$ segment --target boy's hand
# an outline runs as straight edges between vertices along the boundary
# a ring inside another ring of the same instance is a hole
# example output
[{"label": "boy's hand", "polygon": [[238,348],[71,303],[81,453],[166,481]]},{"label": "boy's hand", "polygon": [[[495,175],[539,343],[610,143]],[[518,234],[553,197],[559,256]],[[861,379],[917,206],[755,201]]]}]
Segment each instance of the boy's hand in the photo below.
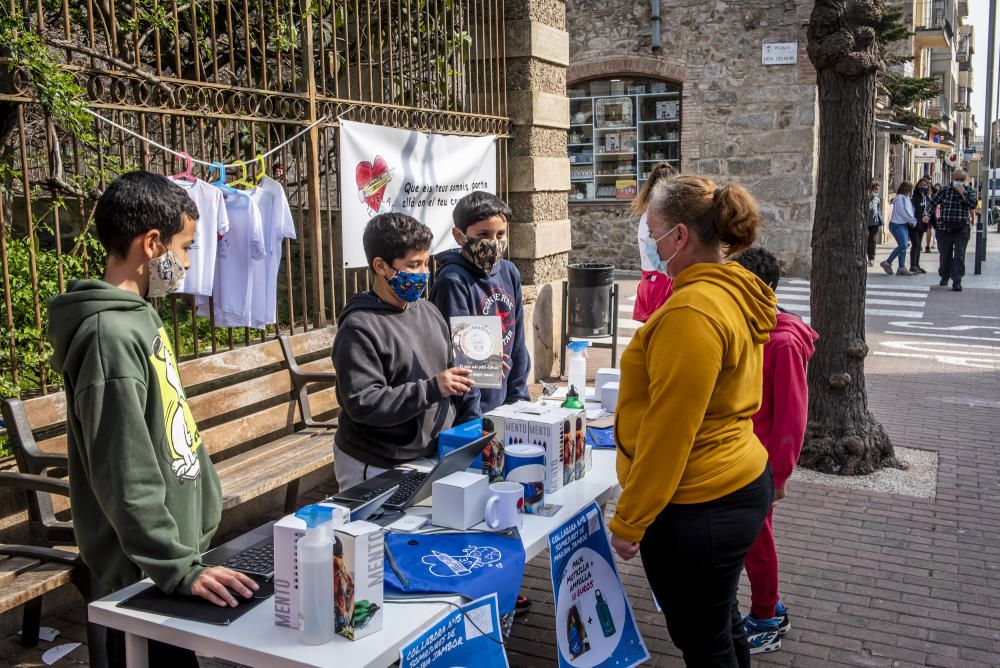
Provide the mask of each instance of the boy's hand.
[{"label": "boy's hand", "polygon": [[502,377],[506,378],[511,370],[512,366],[512,360],[511,355],[503,354],[502,361]]},{"label": "boy's hand", "polygon": [[460,368],[450,368],[437,375],[436,378],[439,389],[443,397],[447,397],[464,394],[470,390],[475,383],[471,378],[471,370]]},{"label": "boy's hand", "polygon": [[786,489],[782,488],[776,488],[774,491],[774,495],[771,507],[774,508],[780,500],[786,497],[787,495]]},{"label": "boy's hand", "polygon": [[258,588],[258,584],[245,574],[220,566],[208,568],[201,572],[192,585],[191,589],[192,595],[201,597],[221,607],[237,607],[237,602],[230,589],[246,599],[250,599]]}]

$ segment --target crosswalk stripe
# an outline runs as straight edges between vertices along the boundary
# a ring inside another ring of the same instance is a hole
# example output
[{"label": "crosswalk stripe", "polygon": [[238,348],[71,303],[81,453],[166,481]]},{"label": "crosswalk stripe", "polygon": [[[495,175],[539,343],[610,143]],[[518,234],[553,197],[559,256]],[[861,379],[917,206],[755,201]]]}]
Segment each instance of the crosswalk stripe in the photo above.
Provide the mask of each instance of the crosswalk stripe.
[{"label": "crosswalk stripe", "polygon": [[[922,299],[919,301],[914,300],[908,301],[874,298],[866,298],[866,305],[870,304],[886,306],[897,306],[924,307],[926,302]],[[810,295],[784,295],[778,293],[779,303],[784,302],[810,302]]]},{"label": "crosswalk stripe", "polygon": [[[930,290],[916,291],[893,291],[870,288],[866,292],[867,296],[888,297],[924,297]],[[793,286],[795,287],[779,287],[777,293],[779,296],[783,294],[795,294],[799,293],[810,294],[810,288]]]}]

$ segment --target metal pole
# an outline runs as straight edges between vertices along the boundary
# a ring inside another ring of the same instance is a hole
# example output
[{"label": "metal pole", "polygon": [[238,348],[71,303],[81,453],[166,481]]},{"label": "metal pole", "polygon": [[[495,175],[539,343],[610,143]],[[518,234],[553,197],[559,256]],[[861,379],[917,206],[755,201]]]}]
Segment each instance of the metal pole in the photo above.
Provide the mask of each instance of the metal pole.
[{"label": "metal pole", "polygon": [[[995,60],[997,0],[990,0],[988,38],[988,43],[984,148],[981,164],[980,185],[984,189],[980,215],[976,230],[975,274],[981,274],[981,264],[985,258],[985,245],[986,225],[992,205],[991,172],[993,131],[992,133],[993,111],[994,70]],[[985,170],[985,179],[981,174]]]}]

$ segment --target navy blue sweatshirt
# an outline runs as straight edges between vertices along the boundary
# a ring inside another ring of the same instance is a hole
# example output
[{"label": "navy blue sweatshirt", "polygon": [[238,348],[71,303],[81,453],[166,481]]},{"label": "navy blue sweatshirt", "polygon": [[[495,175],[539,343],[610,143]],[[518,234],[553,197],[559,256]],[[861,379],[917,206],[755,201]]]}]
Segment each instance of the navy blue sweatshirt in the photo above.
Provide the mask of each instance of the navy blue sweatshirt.
[{"label": "navy blue sweatshirt", "polygon": [[530,400],[527,385],[530,362],[525,340],[522,293],[519,272],[511,261],[501,260],[489,275],[466,260],[458,248],[437,255],[438,270],[429,297],[446,319],[456,316],[500,316],[504,343],[504,353],[509,356],[510,371],[505,376],[502,387],[498,389],[476,389],[471,394],[477,394],[481,414],[502,405],[521,400]]}]

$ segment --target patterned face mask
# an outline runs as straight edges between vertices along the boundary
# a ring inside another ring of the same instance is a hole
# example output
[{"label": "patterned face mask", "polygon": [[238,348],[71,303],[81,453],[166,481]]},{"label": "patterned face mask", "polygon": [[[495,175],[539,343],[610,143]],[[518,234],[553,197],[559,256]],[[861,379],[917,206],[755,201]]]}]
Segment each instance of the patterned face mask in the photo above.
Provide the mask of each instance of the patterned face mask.
[{"label": "patterned face mask", "polygon": [[148,261],[149,283],[146,296],[150,298],[161,298],[178,291],[183,285],[186,271],[172,251],[167,250],[164,254]]},{"label": "patterned face mask", "polygon": [[398,297],[405,302],[411,303],[418,300],[426,288],[429,280],[430,274],[427,272],[420,273],[412,272],[404,272],[397,269],[395,274],[392,278],[388,279],[388,283]]},{"label": "patterned face mask", "polygon": [[464,258],[476,267],[489,274],[502,258],[507,245],[504,240],[476,239],[467,237],[462,246],[461,252]]}]

